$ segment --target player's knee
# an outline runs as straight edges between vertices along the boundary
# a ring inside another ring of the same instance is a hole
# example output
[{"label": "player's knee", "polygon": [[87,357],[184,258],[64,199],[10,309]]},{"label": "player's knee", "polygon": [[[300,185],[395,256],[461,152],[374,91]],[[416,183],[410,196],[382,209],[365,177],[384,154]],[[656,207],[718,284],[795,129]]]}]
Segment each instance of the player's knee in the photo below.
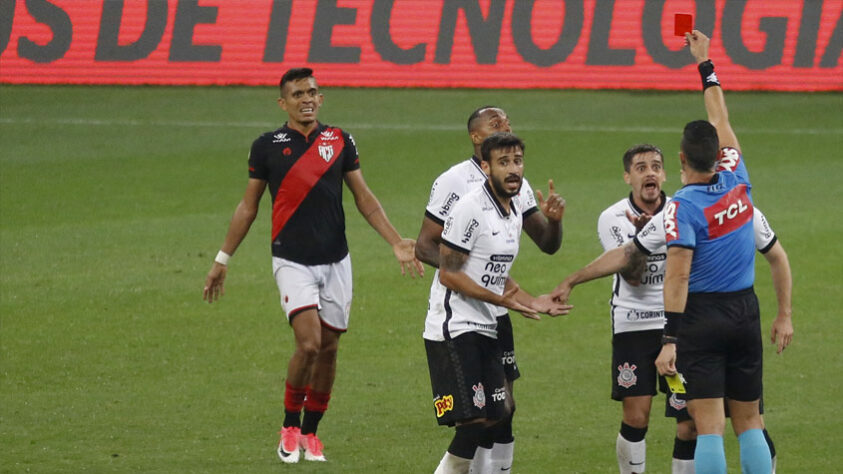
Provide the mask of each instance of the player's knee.
[{"label": "player's knee", "polygon": [[318,339],[304,339],[297,341],[296,347],[296,352],[302,357],[308,360],[313,360],[319,355],[321,344]]},{"label": "player's knee", "polygon": [[686,420],[677,423],[676,433],[676,437],[683,441],[687,441],[696,439],[697,434],[695,425],[692,420]]}]

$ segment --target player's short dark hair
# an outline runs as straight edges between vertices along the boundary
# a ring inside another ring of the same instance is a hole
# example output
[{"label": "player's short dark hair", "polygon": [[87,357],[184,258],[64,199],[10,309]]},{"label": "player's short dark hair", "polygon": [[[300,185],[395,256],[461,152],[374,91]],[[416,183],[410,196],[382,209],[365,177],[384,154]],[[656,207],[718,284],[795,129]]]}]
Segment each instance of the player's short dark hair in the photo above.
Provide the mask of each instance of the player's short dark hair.
[{"label": "player's short dark hair", "polygon": [[695,170],[704,172],[713,171],[716,162],[719,155],[719,141],[716,128],[710,123],[704,120],[691,121],[685,126],[682,139],[680,144],[680,148],[684,154],[687,162],[690,167]]},{"label": "player's short dark hair", "polygon": [[525,144],[521,139],[512,133],[504,132],[500,132],[491,135],[484,140],[481,146],[481,156],[483,161],[490,162],[491,160],[491,153],[493,150],[508,149],[517,147],[521,149],[522,153],[525,149]]},{"label": "player's short dark hair", "polygon": [[284,93],[283,90],[285,85],[289,82],[307,78],[313,77],[313,70],[310,68],[291,68],[283,74],[279,82],[279,86],[281,97]]},{"label": "player's short dark hair", "polygon": [[651,144],[638,144],[628,149],[623,156],[623,165],[626,172],[630,171],[633,158],[638,154],[647,153],[655,153],[659,155],[663,165],[664,161],[664,157],[662,152],[659,147]]},{"label": "player's short dark hair", "polygon": [[487,105],[478,108],[472,112],[468,119],[467,124],[467,128],[470,133],[474,128],[474,123],[479,117],[481,112],[487,109],[500,109],[499,107],[492,105]]}]

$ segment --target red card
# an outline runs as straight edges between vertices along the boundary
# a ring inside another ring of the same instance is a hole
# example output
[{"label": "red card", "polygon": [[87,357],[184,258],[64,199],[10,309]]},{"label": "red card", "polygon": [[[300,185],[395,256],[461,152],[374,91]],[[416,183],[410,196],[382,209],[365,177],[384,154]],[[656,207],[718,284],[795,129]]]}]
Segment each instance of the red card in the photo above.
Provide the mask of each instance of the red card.
[{"label": "red card", "polygon": [[677,36],[683,36],[687,33],[691,32],[693,28],[693,15],[687,14],[675,14],[674,35]]}]

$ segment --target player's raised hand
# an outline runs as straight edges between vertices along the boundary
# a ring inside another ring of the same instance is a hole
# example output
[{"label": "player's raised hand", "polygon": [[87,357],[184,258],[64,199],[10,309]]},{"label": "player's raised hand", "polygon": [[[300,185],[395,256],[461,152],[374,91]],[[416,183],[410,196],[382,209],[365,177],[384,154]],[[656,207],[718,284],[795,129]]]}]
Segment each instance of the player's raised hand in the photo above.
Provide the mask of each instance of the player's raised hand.
[{"label": "player's raised hand", "polygon": [[517,301],[516,296],[520,289],[520,288],[517,284],[513,284],[505,290],[497,304],[504,307],[520,312],[524,316],[530,319],[540,320],[541,319],[536,310]]},{"label": "player's raised hand", "polygon": [[556,193],[553,181],[552,179],[548,181],[548,194],[546,202],[540,189],[535,189],[535,194],[537,199],[539,208],[545,217],[549,220],[557,222],[561,220],[564,214],[565,206],[565,200],[560,195]]},{"label": "player's raised hand", "polygon": [[393,245],[393,251],[396,258],[400,263],[402,276],[409,273],[414,279],[417,273],[420,277],[424,275],[424,269],[422,264],[415,256],[415,247],[416,241],[408,238],[404,238]]},{"label": "player's raised hand", "polygon": [[690,47],[690,51],[698,64],[709,59],[709,50],[710,40],[708,37],[698,30],[694,30],[685,34],[685,41]]},{"label": "player's raised hand", "polygon": [[219,299],[224,293],[224,288],[223,284],[227,273],[227,266],[216,262],[214,262],[206,278],[205,285],[203,291],[203,299],[211,303]]},{"label": "player's raised hand", "polygon": [[777,345],[777,354],[782,353],[785,348],[792,342],[794,331],[792,323],[792,319],[789,315],[781,314],[774,320],[771,331],[771,342]]},{"label": "player's raised hand", "polygon": [[552,316],[567,315],[574,306],[555,300],[550,294],[544,294],[535,298],[535,299],[532,305],[537,312]]},{"label": "player's raised hand", "polygon": [[637,233],[651,220],[653,216],[645,213],[643,213],[638,216],[633,215],[629,210],[626,210],[626,216],[629,221],[634,225]]}]

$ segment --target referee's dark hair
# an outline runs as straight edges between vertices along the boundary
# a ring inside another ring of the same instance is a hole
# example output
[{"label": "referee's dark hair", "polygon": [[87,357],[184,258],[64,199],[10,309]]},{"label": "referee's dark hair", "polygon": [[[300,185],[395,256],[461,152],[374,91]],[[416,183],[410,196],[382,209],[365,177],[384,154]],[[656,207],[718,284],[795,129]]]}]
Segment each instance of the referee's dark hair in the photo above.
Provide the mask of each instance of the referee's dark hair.
[{"label": "referee's dark hair", "polygon": [[718,138],[716,128],[706,120],[698,120],[697,121],[689,122],[685,127],[680,147],[685,156],[686,161],[691,168],[697,171],[706,172],[713,171],[720,151]]},{"label": "referee's dark hair", "polygon": [[623,156],[623,164],[625,172],[629,172],[631,168],[632,160],[636,155],[644,153],[655,153],[659,155],[663,165],[664,161],[664,157],[662,152],[659,147],[649,144],[638,144],[628,149]]},{"label": "referee's dark hair", "polygon": [[491,135],[484,140],[481,146],[481,159],[487,162],[491,162],[491,152],[494,150],[515,148],[516,147],[520,148],[522,152],[525,150],[524,142],[514,134],[506,132],[500,132]]},{"label": "referee's dark hair", "polygon": [[499,109],[501,108],[493,105],[486,105],[475,109],[469,117],[467,123],[467,127],[469,134],[473,130],[474,126],[474,121],[479,118],[481,112],[487,109]]},{"label": "referee's dark hair", "polygon": [[310,68],[291,68],[283,74],[280,80],[279,85],[280,93],[282,97],[284,94],[284,87],[288,82],[295,81],[302,79],[313,77],[313,70]]}]

